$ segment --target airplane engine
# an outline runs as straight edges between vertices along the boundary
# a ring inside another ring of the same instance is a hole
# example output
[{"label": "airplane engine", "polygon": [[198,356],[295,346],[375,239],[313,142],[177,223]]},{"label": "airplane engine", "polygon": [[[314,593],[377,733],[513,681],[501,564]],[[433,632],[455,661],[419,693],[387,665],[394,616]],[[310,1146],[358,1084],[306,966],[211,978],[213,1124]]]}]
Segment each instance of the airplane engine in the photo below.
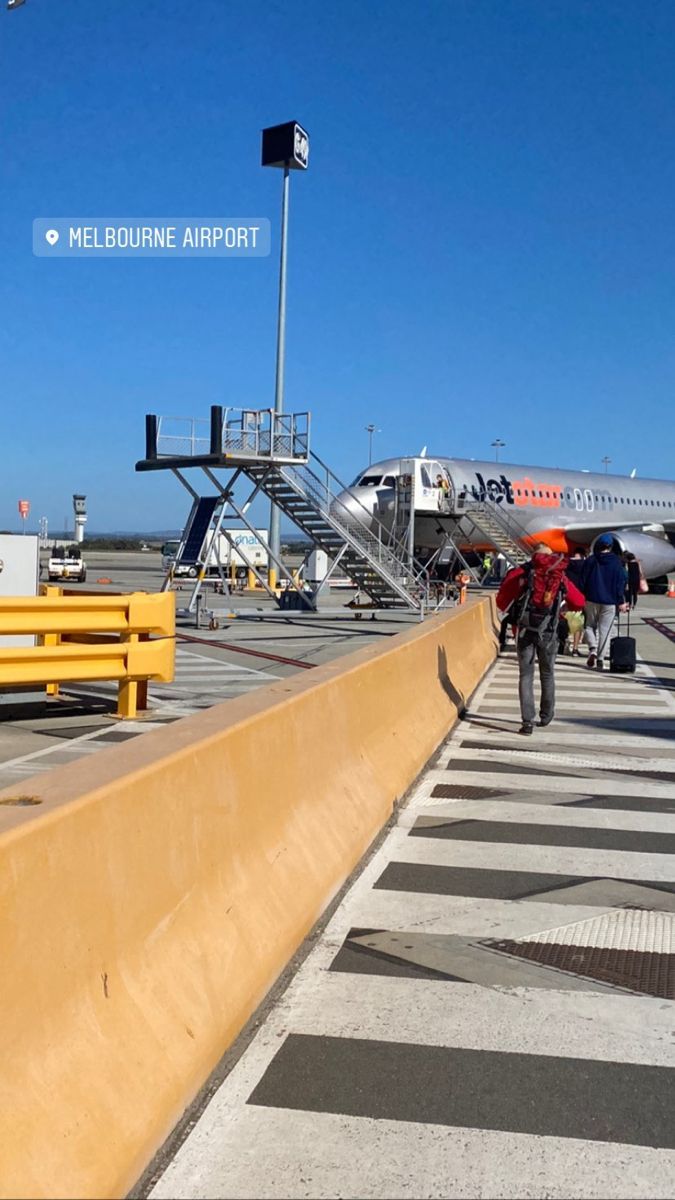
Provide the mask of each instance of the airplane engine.
[{"label": "airplane engine", "polygon": [[675,570],[675,549],[666,537],[630,529],[626,530],[610,531],[614,541],[614,548],[617,553],[627,551],[632,552],[641,563],[644,574],[648,580],[657,580]]}]

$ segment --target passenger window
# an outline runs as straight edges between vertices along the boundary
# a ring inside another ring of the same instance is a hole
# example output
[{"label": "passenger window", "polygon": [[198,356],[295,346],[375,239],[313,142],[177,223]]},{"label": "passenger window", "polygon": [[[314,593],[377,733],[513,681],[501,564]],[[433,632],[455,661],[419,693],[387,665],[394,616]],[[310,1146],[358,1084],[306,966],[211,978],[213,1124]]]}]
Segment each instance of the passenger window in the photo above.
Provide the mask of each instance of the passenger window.
[{"label": "passenger window", "polygon": [[585,489],[584,494],[585,504],[588,511],[590,512],[594,511],[594,498],[593,494],[590,489]]}]

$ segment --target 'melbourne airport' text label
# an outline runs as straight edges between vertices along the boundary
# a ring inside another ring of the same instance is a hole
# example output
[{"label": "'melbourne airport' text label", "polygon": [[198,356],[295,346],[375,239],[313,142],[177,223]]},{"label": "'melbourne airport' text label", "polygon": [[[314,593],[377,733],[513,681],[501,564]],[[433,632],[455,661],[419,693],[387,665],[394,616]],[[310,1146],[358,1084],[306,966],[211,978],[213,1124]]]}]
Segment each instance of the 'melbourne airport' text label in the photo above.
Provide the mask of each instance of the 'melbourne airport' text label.
[{"label": "'melbourne airport' text label", "polygon": [[265,218],[38,218],[33,223],[33,253],[45,257],[262,257],[270,254],[270,221]]}]

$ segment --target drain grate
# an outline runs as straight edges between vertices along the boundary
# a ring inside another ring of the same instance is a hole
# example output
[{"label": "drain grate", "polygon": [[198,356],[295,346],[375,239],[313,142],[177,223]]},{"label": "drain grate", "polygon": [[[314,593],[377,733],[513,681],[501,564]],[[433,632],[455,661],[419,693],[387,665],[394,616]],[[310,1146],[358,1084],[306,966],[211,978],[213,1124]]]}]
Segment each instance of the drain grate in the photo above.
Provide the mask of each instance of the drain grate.
[{"label": "drain grate", "polygon": [[456,799],[487,799],[504,795],[504,789],[467,785],[451,785],[439,784],[434,786],[431,794],[433,798]]},{"label": "drain grate", "polygon": [[507,939],[486,943],[492,948],[537,964],[640,993],[667,999],[675,999],[675,913],[625,908],[516,939]]},{"label": "drain grate", "polygon": [[551,967],[570,974],[665,999],[675,999],[675,955],[588,946],[560,945],[555,943],[519,942],[507,940],[488,944],[494,949],[543,966]]}]

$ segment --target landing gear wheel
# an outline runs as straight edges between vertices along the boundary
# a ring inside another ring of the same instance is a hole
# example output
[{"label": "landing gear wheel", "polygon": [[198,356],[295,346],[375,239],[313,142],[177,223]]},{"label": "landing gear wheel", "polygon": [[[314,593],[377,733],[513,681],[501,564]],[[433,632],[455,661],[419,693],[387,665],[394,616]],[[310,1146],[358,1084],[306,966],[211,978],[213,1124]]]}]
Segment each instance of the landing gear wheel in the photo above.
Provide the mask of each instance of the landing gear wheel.
[{"label": "landing gear wheel", "polygon": [[187,573],[189,578],[193,579],[197,577],[197,571],[196,567],[190,567]]}]

